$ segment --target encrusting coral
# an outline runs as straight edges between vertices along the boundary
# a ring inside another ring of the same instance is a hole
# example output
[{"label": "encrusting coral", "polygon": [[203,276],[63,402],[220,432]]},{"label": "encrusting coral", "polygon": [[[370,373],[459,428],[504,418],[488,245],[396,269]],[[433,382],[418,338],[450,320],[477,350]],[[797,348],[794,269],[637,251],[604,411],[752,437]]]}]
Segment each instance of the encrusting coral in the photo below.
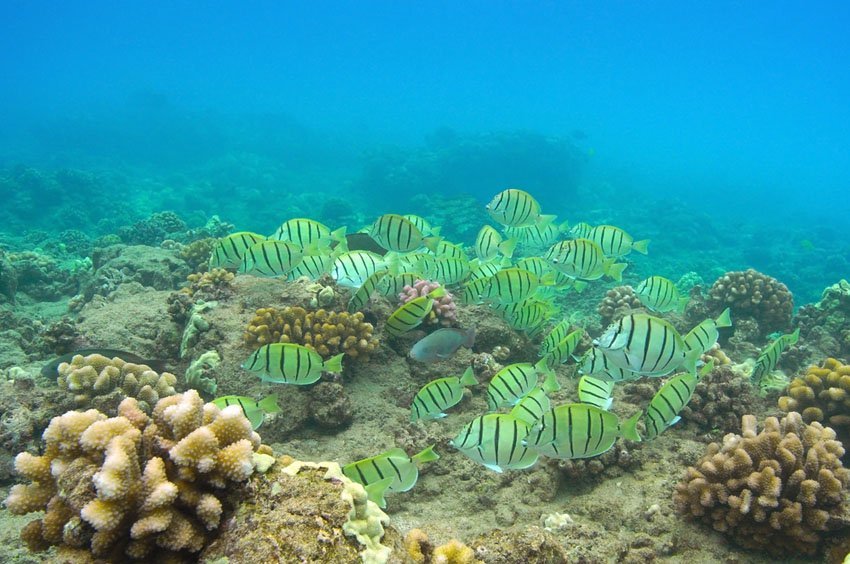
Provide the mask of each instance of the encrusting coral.
[{"label": "encrusting coral", "polygon": [[133,397],[139,400],[142,408],[146,412],[162,398],[176,394],[174,386],[177,381],[176,375],[166,372],[159,374],[147,365],[130,363],[116,357],[111,359],[99,354],[91,354],[87,356],[75,355],[69,363],[61,363],[58,368],[58,386],[74,394],[77,405],[88,406],[94,396],[105,396],[117,389],[123,397]]},{"label": "encrusting coral", "polygon": [[93,556],[118,561],[136,558],[154,562],[172,553],[196,553],[206,544],[209,532],[219,528],[225,494],[253,474],[256,460],[269,453],[238,405],[220,409],[213,404],[205,404],[195,390],[161,399],[149,418],[132,397],[121,402],[116,417],[109,418],[98,411],[70,412],[54,418],[44,433],[44,454],[37,456],[24,452],[14,459],[17,472],[32,483],[13,486],[5,503],[9,510],[16,515],[45,510],[43,518],[32,521],[21,531],[21,537],[32,552],[43,550],[53,545],[89,550]]},{"label": "encrusting coral", "polygon": [[[457,308],[453,296],[450,292],[446,291],[445,295],[434,300],[433,306],[427,317],[424,319],[423,323],[433,325],[438,324],[447,327],[455,326],[458,322],[457,317]],[[423,280],[418,280],[411,286],[405,285],[402,292],[398,296],[401,303],[406,303],[416,298],[428,295],[431,292],[441,286],[438,282]]]},{"label": "encrusting coral", "polygon": [[752,269],[728,272],[716,280],[710,289],[707,306],[714,317],[728,307],[737,326],[742,317],[753,318],[758,324],[759,331],[763,337],[772,332],[784,330],[790,326],[793,309],[793,297],[786,285],[767,275]]},{"label": "encrusting coral", "polygon": [[845,432],[850,431],[850,365],[846,365],[833,358],[828,358],[819,366],[810,366],[804,375],[794,378],[788,386],[786,395],[779,398],[778,405],[784,411],[799,411],[806,422],[818,421]]},{"label": "encrusting coral", "polygon": [[334,312],[321,309],[314,311],[308,311],[300,307],[288,307],[281,309],[271,307],[258,309],[254,317],[249,323],[243,336],[245,344],[254,348],[271,343],[293,343],[303,345],[318,352],[322,357],[327,358],[344,351],[346,358],[360,358],[366,360],[377,348],[379,344],[378,338],[373,335],[374,325],[364,321],[363,313]]},{"label": "encrusting coral", "polygon": [[773,417],[766,418],[763,431],[757,433],[756,417],[748,414],[742,418],[742,435],[729,434],[724,437],[723,444],[711,443],[695,467],[688,467],[683,481],[676,486],[673,500],[679,512],[710,525],[716,530],[724,533],[742,546],[784,556],[797,553],[816,554],[821,547],[822,533],[842,526],[847,521],[843,515],[850,470],[843,468],[840,457],[845,453],[833,430],[818,423],[805,424],[799,413],[791,412],[780,421]]}]

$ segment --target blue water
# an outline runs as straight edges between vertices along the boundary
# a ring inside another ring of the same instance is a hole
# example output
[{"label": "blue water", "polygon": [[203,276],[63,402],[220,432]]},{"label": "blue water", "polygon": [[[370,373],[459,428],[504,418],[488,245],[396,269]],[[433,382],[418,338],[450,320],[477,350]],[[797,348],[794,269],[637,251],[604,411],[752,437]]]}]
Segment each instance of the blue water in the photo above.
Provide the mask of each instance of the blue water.
[{"label": "blue water", "polygon": [[[834,2],[593,3],[437,2],[250,2],[6,2],[0,4],[0,171],[5,209],[0,226],[11,234],[76,227],[97,236],[114,229],[117,215],[128,223],[162,209],[174,210],[193,223],[216,213],[240,228],[268,232],[291,213],[366,223],[382,211],[412,211],[444,218],[451,203],[434,196],[472,197],[481,205],[505,186],[523,186],[562,219],[612,222],[654,242],[650,257],[635,272],[677,275],[696,269],[708,279],[717,271],[754,266],[787,282],[803,302],[816,299],[823,287],[849,275],[850,237],[844,218],[850,210],[850,151],[846,150],[850,123],[850,5]],[[69,168],[93,176],[48,190],[8,178],[21,165],[46,174]]]}]

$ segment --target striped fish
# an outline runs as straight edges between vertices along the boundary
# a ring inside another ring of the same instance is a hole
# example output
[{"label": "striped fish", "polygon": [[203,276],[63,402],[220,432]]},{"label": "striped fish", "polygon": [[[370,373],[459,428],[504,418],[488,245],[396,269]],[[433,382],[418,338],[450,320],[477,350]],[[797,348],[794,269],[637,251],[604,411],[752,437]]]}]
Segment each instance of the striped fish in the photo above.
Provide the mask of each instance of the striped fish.
[{"label": "striped fish", "polygon": [[798,342],[800,329],[798,327],[793,333],[780,336],[762,351],[757,359],[752,373],[750,378],[753,383],[758,386],[765,374],[772,372],[775,368],[781,354],[788,348]]},{"label": "striped fish", "polygon": [[516,470],[528,468],[535,464],[538,458],[538,454],[521,444],[531,427],[528,423],[510,414],[488,414],[478,417],[461,430],[450,443],[467,457],[493,471],[501,473],[506,470]]},{"label": "striped fish", "polygon": [[505,227],[504,232],[510,237],[525,245],[534,246],[548,246],[556,242],[560,239],[563,232],[567,231],[568,227],[567,221],[557,226],[553,221],[542,225],[538,224],[522,227]]},{"label": "striped fish", "polygon": [[538,356],[542,357],[544,356],[558,345],[568,334],[571,324],[568,319],[564,319],[551,329],[541,343]]},{"label": "striped fish", "polygon": [[251,372],[259,372],[261,381],[302,385],[312,384],[320,379],[323,372],[329,372],[335,374],[341,373],[344,352],[325,360],[315,351],[300,345],[289,343],[274,343],[259,347],[240,367]]},{"label": "striped fish", "polygon": [[239,232],[227,236],[219,240],[216,244],[211,255],[209,263],[210,268],[237,268],[241,265],[243,257],[248,249],[256,244],[266,240],[264,236],[254,233],[248,232]]},{"label": "striped fish", "polygon": [[403,292],[405,286],[413,286],[419,280],[424,279],[419,274],[408,272],[397,274],[388,274],[379,281],[377,288],[379,294],[385,296],[397,296]]},{"label": "striped fish", "polygon": [[417,481],[421,464],[439,459],[438,455],[434,452],[432,445],[412,457],[408,456],[402,448],[393,448],[379,455],[354,462],[341,467],[343,474],[350,479],[363,485],[370,499],[382,508],[386,508],[386,501],[383,495],[388,492],[402,492],[409,491]]},{"label": "striped fish", "polygon": [[683,339],[672,325],[666,320],[645,314],[630,314],[610,326],[594,343],[608,358],[616,366],[648,376],[663,376],[680,367],[693,374],[700,355],[698,350],[689,350]]},{"label": "striped fish", "polygon": [[731,327],[732,323],[730,315],[730,309],[726,308],[716,319],[707,319],[695,326],[689,333],[684,336],[684,340],[689,349],[694,349],[699,350],[702,355],[714,346],[719,337],[718,329]]},{"label": "striped fish", "polygon": [[646,255],[648,251],[649,240],[633,241],[633,238],[623,230],[617,227],[609,225],[600,225],[593,228],[588,237],[592,241],[598,244],[602,249],[605,255],[609,257],[621,257],[627,255],[633,250]]},{"label": "striped fish", "polygon": [[398,214],[386,214],[379,217],[371,226],[369,234],[377,243],[388,250],[400,253],[406,253],[414,251],[424,245],[432,250],[436,248],[439,238],[425,238],[421,231],[409,220]]},{"label": "striped fish", "polygon": [[550,248],[544,256],[554,269],[570,277],[586,280],[596,280],[606,275],[617,281],[622,280],[622,273],[627,265],[623,263],[617,263],[612,259],[607,259],[599,245],[587,239],[573,239],[557,243]]},{"label": "striped fish", "polygon": [[301,262],[290,271],[287,277],[288,280],[297,280],[298,278],[305,277],[311,280],[316,280],[322,276],[329,273],[335,260],[345,251],[343,245],[339,245],[331,251],[319,252],[319,254],[304,255]]},{"label": "striped fish", "polygon": [[547,374],[547,379],[543,388],[550,392],[554,382],[556,384],[554,373],[540,370],[544,367],[525,363],[515,363],[504,367],[495,374],[491,379],[487,389],[488,409],[493,412],[501,407],[512,407],[523,397],[527,395],[537,384],[539,374]]},{"label": "striped fish", "polygon": [[434,300],[445,295],[445,288],[439,287],[430,292],[425,296],[421,296],[413,299],[403,304],[390,315],[385,324],[385,328],[386,332],[393,336],[399,336],[419,326],[433,308]]},{"label": "striped fish", "polygon": [[344,253],[334,261],[331,271],[331,276],[339,285],[354,288],[359,288],[367,278],[379,270],[386,268],[384,257],[370,251],[358,250]]},{"label": "striped fish", "polygon": [[524,301],[532,295],[540,283],[538,278],[532,272],[516,268],[507,268],[486,279],[488,283],[481,297],[485,300],[503,304],[518,303]]},{"label": "striped fish", "polygon": [[404,214],[403,217],[413,223],[422,234],[426,236],[438,236],[440,231],[440,227],[432,227],[430,223],[427,220],[420,216],[412,214]]},{"label": "striped fish", "polygon": [[269,277],[286,276],[303,261],[303,257],[301,247],[294,243],[286,241],[268,240],[255,244],[246,251],[238,272],[259,276]]},{"label": "striped fish", "polygon": [[526,270],[536,275],[540,280],[548,273],[552,272],[550,265],[542,257],[527,257],[519,260],[515,263],[514,267],[520,269]]},{"label": "striped fish", "polygon": [[512,256],[516,243],[516,239],[511,239],[503,240],[501,234],[492,227],[488,225],[484,225],[480,230],[476,238],[475,245],[475,251],[477,256],[480,261],[489,261],[495,258],[500,254],[508,258]]},{"label": "striped fish", "polygon": [[410,421],[437,419],[446,417],[444,411],[458,404],[463,399],[463,391],[466,386],[472,386],[478,384],[474,376],[473,370],[470,365],[461,377],[447,377],[431,381],[418,391],[412,402]]},{"label": "striped fish", "polygon": [[573,226],[569,231],[570,236],[577,239],[579,238],[590,239],[591,234],[593,230],[593,226],[585,222],[580,222]]},{"label": "striped fish", "polygon": [[284,241],[290,241],[298,245],[303,249],[326,249],[333,240],[340,244],[345,244],[346,227],[332,231],[325,225],[315,220],[303,218],[295,218],[288,220],[279,226],[273,235],[269,239]]},{"label": "striped fish", "polygon": [[687,373],[681,373],[672,377],[659,389],[650,402],[644,416],[645,435],[647,440],[652,440],[680,420],[679,413],[690,400],[700,378],[712,371],[713,366],[713,360],[702,367],[698,376]]},{"label": "striped fish", "polygon": [[555,216],[544,216],[540,214],[540,205],[529,193],[518,189],[509,189],[497,194],[485,208],[493,220],[505,226],[517,227],[551,223]]},{"label": "striped fish", "polygon": [[683,313],[689,301],[689,297],[681,297],[675,283],[665,277],[657,276],[652,276],[639,283],[634,292],[639,296],[641,303],[651,310],[658,312],[664,312],[674,310],[679,313]]},{"label": "striped fish", "polygon": [[215,399],[210,402],[222,409],[231,405],[239,405],[242,409],[245,416],[252,425],[253,430],[259,429],[264,420],[265,414],[272,414],[279,413],[281,410],[277,402],[279,397],[275,394],[271,394],[258,401],[250,397],[233,395],[223,396]]},{"label": "striped fish", "polygon": [[436,247],[434,253],[437,257],[441,257],[458,259],[469,260],[462,245],[449,242],[445,240],[441,240]]},{"label": "striped fish", "polygon": [[589,375],[603,381],[617,382],[628,381],[639,379],[642,375],[638,373],[618,367],[609,361],[608,356],[604,354],[596,347],[592,347],[582,358],[577,369],[579,373]]},{"label": "striped fish", "polygon": [[553,348],[542,357],[549,369],[553,369],[559,365],[568,361],[580,343],[585,334],[583,329],[577,329],[566,336]]},{"label": "striped fish", "polygon": [[558,459],[572,459],[593,457],[604,453],[612,447],[617,438],[621,436],[633,441],[641,441],[636,429],[637,423],[643,412],[637,412],[621,425],[617,416],[596,406],[584,404],[566,404],[551,409],[532,425],[525,442],[526,446],[542,455]]},{"label": "striped fish", "polygon": [[514,304],[501,305],[495,304],[494,309],[498,310],[503,318],[514,330],[523,331],[529,334],[536,334],[537,331],[549,317],[553,307],[551,304],[532,297],[520,303]]},{"label": "striped fish", "polygon": [[504,261],[508,264],[501,263],[498,261],[482,262],[477,259],[473,259],[470,263],[470,269],[468,277],[468,281],[474,281],[480,279],[489,277],[495,274],[503,268],[510,266],[510,261]]},{"label": "striped fish", "polygon": [[461,294],[461,299],[464,304],[479,304],[483,303],[483,294],[485,294],[489,286],[490,278],[488,277],[469,281],[463,286],[463,290]]},{"label": "striped fish", "polygon": [[424,273],[428,279],[437,281],[446,286],[460,283],[468,276],[469,270],[469,261],[465,258],[439,257],[431,257],[430,260],[423,261],[424,265]]},{"label": "striped fish", "polygon": [[613,401],[612,395],[614,387],[614,382],[599,379],[585,375],[580,378],[578,385],[578,398],[581,403],[591,405],[607,411],[610,407]]},{"label": "striped fish", "polygon": [[544,389],[538,386],[533,389],[514,406],[510,412],[511,415],[531,425],[552,407]]},{"label": "striped fish", "polygon": [[368,303],[371,296],[382,279],[387,274],[387,270],[379,270],[368,277],[352,296],[348,303],[347,310],[350,314],[360,310]]}]

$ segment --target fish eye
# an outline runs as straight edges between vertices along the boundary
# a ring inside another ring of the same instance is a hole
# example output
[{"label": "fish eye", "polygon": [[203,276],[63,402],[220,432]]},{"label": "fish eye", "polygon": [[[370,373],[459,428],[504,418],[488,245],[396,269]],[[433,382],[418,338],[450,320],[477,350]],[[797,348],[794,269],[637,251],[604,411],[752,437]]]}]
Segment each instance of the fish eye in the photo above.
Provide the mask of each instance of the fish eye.
[{"label": "fish eye", "polygon": [[559,259],[557,258],[553,258],[552,261],[552,263],[557,264],[559,263]]}]

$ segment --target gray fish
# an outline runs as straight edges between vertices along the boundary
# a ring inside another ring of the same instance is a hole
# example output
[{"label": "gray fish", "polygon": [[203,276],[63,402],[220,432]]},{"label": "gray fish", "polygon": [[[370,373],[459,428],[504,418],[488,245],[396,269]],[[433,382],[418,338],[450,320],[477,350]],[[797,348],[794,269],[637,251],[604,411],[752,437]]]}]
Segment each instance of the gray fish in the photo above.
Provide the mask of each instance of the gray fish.
[{"label": "gray fish", "polygon": [[474,345],[475,333],[475,328],[467,330],[452,328],[442,328],[419,340],[411,349],[409,356],[415,360],[426,363],[432,363],[450,358],[462,345],[470,349]]}]

